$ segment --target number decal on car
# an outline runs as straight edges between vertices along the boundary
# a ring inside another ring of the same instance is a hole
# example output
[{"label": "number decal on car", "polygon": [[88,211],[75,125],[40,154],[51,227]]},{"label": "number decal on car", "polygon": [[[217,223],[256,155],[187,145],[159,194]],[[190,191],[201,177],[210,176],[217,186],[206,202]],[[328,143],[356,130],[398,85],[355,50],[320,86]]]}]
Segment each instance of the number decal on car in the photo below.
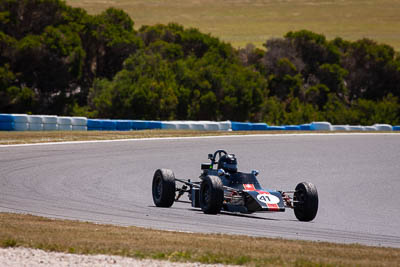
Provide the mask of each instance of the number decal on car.
[{"label": "number decal on car", "polygon": [[257,195],[257,199],[262,202],[268,204],[276,204],[280,202],[280,200],[279,198],[275,196],[270,194],[260,193],[261,194]]}]

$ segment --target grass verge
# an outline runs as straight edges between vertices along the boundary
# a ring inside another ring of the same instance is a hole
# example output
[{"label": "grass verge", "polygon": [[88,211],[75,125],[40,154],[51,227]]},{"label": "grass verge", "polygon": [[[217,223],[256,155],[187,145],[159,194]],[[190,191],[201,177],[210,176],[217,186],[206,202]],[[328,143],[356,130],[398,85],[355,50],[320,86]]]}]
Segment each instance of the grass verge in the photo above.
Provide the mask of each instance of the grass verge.
[{"label": "grass verge", "polygon": [[300,133],[295,131],[252,131],[248,132],[244,131],[237,131],[233,132],[223,131],[202,131],[180,130],[144,130],[142,131],[42,131],[32,132],[28,131],[24,132],[14,132],[0,131],[0,145],[2,145],[36,143],[55,142],[78,141],[103,140],[129,139],[136,138],[147,138],[170,137],[183,137],[206,136],[235,135],[264,134],[268,133],[269,134],[277,133],[281,134],[285,133],[289,134]]},{"label": "grass verge", "polygon": [[197,234],[154,230],[136,227],[123,227],[65,220],[56,220],[29,215],[6,213],[0,213],[0,247],[14,247],[18,246],[35,248],[52,251],[82,254],[104,254],[185,262],[219,263],[258,266],[284,265],[293,266],[348,266],[396,266],[400,261],[400,249],[338,244],[318,242],[300,241],[217,234]]}]

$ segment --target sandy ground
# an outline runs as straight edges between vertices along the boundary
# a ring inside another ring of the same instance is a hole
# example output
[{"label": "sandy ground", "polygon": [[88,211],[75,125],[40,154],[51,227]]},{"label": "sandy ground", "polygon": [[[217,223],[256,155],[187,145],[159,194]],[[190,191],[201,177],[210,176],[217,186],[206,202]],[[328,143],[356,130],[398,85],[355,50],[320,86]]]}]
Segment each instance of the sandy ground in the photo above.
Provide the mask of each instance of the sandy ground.
[{"label": "sandy ground", "polygon": [[215,265],[208,265],[197,263],[178,263],[165,261],[149,260],[140,260],[126,257],[103,255],[85,255],[69,254],[54,252],[47,252],[42,250],[18,247],[16,248],[10,248],[0,249],[0,266],[42,266],[40,267],[47,266],[132,266],[155,267],[162,266],[185,267],[219,267],[226,266],[221,264]]}]

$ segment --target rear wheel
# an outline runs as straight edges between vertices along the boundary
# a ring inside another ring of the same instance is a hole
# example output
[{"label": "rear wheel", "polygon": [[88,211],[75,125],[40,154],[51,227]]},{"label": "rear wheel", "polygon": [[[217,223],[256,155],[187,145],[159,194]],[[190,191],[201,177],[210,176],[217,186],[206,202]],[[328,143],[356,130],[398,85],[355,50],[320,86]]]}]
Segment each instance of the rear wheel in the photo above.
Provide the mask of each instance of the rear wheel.
[{"label": "rear wheel", "polygon": [[204,213],[209,214],[215,214],[219,213],[221,209],[223,204],[224,194],[223,186],[221,181],[219,177],[213,176],[206,176],[203,180],[201,184],[200,191],[200,206]]},{"label": "rear wheel", "polygon": [[155,173],[153,177],[152,187],[152,191],[154,204],[158,207],[171,207],[174,201],[176,188],[175,182],[175,178],[174,174],[171,170],[167,169],[158,169]]},{"label": "rear wheel", "polygon": [[316,187],[311,183],[306,182],[302,182],[297,185],[295,189],[294,198],[294,212],[297,219],[301,221],[312,221],[315,217],[317,213],[318,209],[318,195]]}]

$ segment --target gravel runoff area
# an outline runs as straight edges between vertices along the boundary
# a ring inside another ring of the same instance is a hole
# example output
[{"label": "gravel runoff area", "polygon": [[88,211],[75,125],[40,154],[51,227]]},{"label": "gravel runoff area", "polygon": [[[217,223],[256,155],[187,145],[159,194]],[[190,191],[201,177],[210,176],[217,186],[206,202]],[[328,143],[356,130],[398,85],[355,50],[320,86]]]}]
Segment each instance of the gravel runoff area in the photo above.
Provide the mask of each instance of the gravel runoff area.
[{"label": "gravel runoff area", "polygon": [[46,266],[128,266],[151,267],[165,266],[182,267],[221,267],[227,265],[217,264],[185,263],[162,261],[146,259],[143,260],[126,257],[103,255],[86,255],[70,254],[55,252],[47,252],[42,250],[27,248],[18,247],[14,248],[0,248],[0,266],[30,266],[28,267],[39,266],[43,267]]}]

